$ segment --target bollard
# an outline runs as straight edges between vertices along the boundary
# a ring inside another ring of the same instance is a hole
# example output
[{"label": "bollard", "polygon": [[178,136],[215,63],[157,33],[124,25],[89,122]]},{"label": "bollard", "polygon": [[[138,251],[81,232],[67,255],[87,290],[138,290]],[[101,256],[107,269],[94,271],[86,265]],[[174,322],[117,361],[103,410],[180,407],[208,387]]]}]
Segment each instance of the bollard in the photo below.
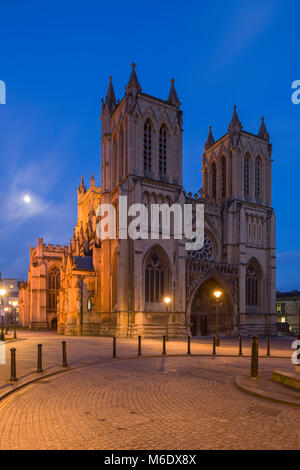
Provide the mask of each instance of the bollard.
[{"label": "bollard", "polygon": [[271,356],[270,347],[270,336],[268,336],[267,339],[267,357],[270,357]]},{"label": "bollard", "polygon": [[38,373],[42,373],[43,372],[42,365],[42,344],[38,344],[37,346],[38,350],[37,367],[37,371]]},{"label": "bollard", "polygon": [[162,354],[165,355],[166,355],[166,336],[163,336],[163,349]]},{"label": "bollard", "polygon": [[116,358],[116,338],[114,335],[113,340],[113,358]]},{"label": "bollard", "polygon": [[251,377],[258,377],[258,337],[256,336],[252,336],[252,342],[251,361]]},{"label": "bollard", "polygon": [[138,336],[138,354],[136,355],[140,356],[142,355],[141,348],[141,336]]},{"label": "bollard", "polygon": [[17,381],[16,372],[16,349],[14,348],[12,348],[10,349],[11,353],[11,374],[10,381],[13,382]]},{"label": "bollard", "polygon": [[188,336],[187,349],[187,354],[190,355],[191,355],[191,349],[190,344],[191,340],[190,336]]},{"label": "bollard", "polygon": [[63,362],[62,367],[68,367],[67,359],[66,346],[66,341],[62,341],[62,348],[63,358]]},{"label": "bollard", "polygon": [[215,355],[216,355],[216,339],[217,338],[213,337],[213,350],[212,354]]},{"label": "bollard", "polygon": [[243,356],[242,347],[242,338],[243,337],[239,336],[239,356]]}]

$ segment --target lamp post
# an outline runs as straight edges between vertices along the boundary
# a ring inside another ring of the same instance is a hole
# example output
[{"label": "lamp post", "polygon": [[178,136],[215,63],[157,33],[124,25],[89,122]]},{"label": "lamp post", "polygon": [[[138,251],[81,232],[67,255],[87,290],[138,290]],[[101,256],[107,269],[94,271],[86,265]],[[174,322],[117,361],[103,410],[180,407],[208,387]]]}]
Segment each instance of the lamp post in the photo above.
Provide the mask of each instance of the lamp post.
[{"label": "lamp post", "polygon": [[8,321],[9,315],[8,316],[9,308],[7,307],[4,309],[5,313],[5,325],[6,329],[5,333],[7,336],[9,329]]},{"label": "lamp post", "polygon": [[222,292],[217,290],[213,292],[213,294],[216,300],[216,305],[215,303],[216,309],[216,346],[220,346],[219,329],[219,321],[218,308],[220,300],[222,296]]},{"label": "lamp post", "polygon": [[[167,296],[163,299],[167,309],[167,314],[169,311],[169,304],[170,304],[172,300],[171,297]],[[166,340],[168,340],[168,318],[167,318],[166,335]]]},{"label": "lamp post", "polygon": [[18,338],[17,337],[16,330],[16,307],[18,304],[17,300],[12,302],[13,307],[14,319],[14,339]]},{"label": "lamp post", "polygon": [[1,305],[1,341],[3,341],[5,340],[4,333],[3,327],[4,329],[3,321],[3,299],[6,294],[6,290],[2,288],[1,290],[0,288]]}]

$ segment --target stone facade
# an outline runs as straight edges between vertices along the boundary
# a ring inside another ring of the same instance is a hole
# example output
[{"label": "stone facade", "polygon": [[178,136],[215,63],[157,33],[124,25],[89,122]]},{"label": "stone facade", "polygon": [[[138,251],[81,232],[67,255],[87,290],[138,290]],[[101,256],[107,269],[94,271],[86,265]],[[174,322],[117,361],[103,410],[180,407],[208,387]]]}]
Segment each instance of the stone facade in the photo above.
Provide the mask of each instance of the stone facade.
[{"label": "stone facade", "polygon": [[[272,146],[263,120],[257,136],[243,130],[235,108],[227,133],[216,142],[210,129],[203,156],[203,188],[198,194],[185,193],[182,186],[182,113],[179,100],[172,80],[168,100],[162,100],[142,92],[133,64],[131,73],[124,96],[120,102],[116,100],[111,78],[105,100],[102,100],[102,186],[97,188],[93,175],[88,190],[82,180],[78,190],[78,221],[69,247],[54,248],[49,255],[41,240],[31,254],[28,283],[21,286],[20,307],[26,325],[49,325],[51,318],[47,312],[47,273],[53,264],[60,266],[60,285],[57,291],[57,320],[59,333],[129,336],[156,336],[183,337],[190,333],[197,335],[214,333],[217,314],[221,334],[275,334],[276,324],[275,293],[275,220],[272,204],[271,160]],[[99,241],[97,234],[97,207],[112,204],[119,215],[120,196],[127,196],[128,206],[136,202],[150,208],[153,203],[172,205],[191,203],[195,212],[197,204],[204,204],[205,216],[205,246],[199,251],[185,251],[185,240],[175,239],[125,239],[122,235],[122,227],[117,226],[116,238]],[[214,302],[212,293],[217,288],[223,293],[221,303]],[[172,299],[168,307],[163,300],[166,295]]]}]

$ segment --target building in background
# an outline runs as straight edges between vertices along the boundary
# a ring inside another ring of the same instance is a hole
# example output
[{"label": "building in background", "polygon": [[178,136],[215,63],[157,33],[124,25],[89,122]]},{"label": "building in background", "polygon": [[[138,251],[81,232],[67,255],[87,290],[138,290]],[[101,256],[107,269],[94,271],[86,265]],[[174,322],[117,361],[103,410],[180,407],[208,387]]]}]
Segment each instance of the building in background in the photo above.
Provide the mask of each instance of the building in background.
[{"label": "building in background", "polygon": [[300,335],[300,291],[295,290],[288,292],[277,292],[276,301],[277,327],[278,335]]},{"label": "building in background", "polygon": [[[102,126],[101,147],[102,185],[97,187],[93,175],[88,189],[82,179],[77,192],[78,221],[68,247],[47,245],[40,238],[36,247],[31,248],[28,281],[22,284],[20,292],[20,316],[22,324],[34,328],[54,326],[56,319],[59,333],[70,335],[162,336],[185,337],[189,334],[198,335],[215,334],[217,317],[220,332],[227,335],[276,334],[276,296],[275,217],[272,205],[272,146],[263,118],[257,135],[244,130],[235,107],[226,133],[216,141],[210,128],[202,156],[203,188],[196,194],[185,192],[182,183],[182,148],[183,116],[179,99],[172,79],[169,95],[165,100],[143,92],[132,63],[132,70],[121,101],[116,100],[111,77],[101,113]],[[203,204],[205,213],[205,236],[203,248],[199,251],[185,251],[185,240],[171,239],[107,239],[100,242],[96,230],[98,205],[113,204],[118,215],[120,196],[128,196],[128,205],[139,203],[151,208],[153,204],[192,204],[195,212],[197,204]],[[222,299],[217,308],[213,292],[222,291]]]},{"label": "building in background", "polygon": [[[2,278],[1,273],[0,274],[0,289],[4,289],[5,293],[4,295],[0,297],[0,304],[1,314],[10,322],[14,321],[14,315],[16,312],[16,318],[18,321],[19,309],[19,288],[21,283],[17,279],[9,278]],[[17,302],[17,306],[13,308],[13,303]]]}]

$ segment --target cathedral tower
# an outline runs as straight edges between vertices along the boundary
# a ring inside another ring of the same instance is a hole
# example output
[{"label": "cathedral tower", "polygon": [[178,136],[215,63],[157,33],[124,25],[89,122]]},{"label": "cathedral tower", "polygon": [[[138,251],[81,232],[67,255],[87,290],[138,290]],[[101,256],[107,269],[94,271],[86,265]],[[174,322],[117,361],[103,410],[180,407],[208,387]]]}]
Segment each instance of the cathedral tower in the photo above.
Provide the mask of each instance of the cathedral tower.
[{"label": "cathedral tower", "polygon": [[[102,101],[102,178],[103,202],[113,204],[118,215],[120,196],[127,196],[128,207],[134,204],[145,204],[150,211],[152,203],[165,203],[170,206],[175,202],[184,203],[182,188],[182,113],[179,100],[172,79],[168,100],[159,99],[143,92],[136,73],[135,64],[132,64],[132,70],[121,102],[116,101],[111,76],[105,101]],[[176,336],[187,333],[185,310],[185,272],[184,243],[179,240],[150,240],[150,225],[148,229],[149,238],[136,240],[119,238],[119,226],[116,240],[102,240],[102,291],[103,331],[110,331],[125,336],[134,334],[155,335],[167,334]],[[172,299],[169,307],[163,302],[166,296]],[[128,224],[132,217],[127,217]]]},{"label": "cathedral tower", "polygon": [[218,215],[217,222],[219,243],[222,248],[219,262],[239,266],[239,286],[236,293],[237,310],[235,314],[235,324],[241,333],[247,333],[274,334],[276,325],[275,314],[275,293],[276,271],[275,246],[275,218],[272,206],[272,147],[263,117],[257,136],[244,130],[238,116],[235,106],[227,134],[215,141],[210,127],[203,157],[203,188],[202,193],[206,206],[206,220],[209,220],[209,212],[213,206]]}]

